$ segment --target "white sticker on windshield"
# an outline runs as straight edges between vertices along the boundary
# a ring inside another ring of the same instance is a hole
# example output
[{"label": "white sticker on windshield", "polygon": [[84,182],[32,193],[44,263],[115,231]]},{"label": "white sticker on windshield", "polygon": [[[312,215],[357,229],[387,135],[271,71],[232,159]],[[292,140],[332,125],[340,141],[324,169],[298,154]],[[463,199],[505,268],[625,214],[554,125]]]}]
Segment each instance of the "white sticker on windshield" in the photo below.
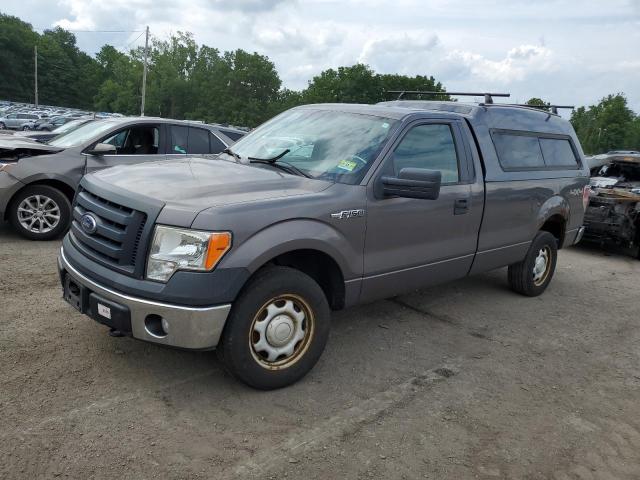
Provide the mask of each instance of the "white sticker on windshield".
[{"label": "white sticker on windshield", "polygon": [[389,127],[389,123],[386,122],[382,124],[382,128],[387,129]]}]

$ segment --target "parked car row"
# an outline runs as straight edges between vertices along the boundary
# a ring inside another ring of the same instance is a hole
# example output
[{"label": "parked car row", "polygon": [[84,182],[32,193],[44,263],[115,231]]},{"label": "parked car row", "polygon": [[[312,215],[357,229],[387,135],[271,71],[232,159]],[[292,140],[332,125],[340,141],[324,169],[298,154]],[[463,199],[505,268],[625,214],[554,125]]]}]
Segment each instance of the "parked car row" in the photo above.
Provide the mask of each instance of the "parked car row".
[{"label": "parked car row", "polygon": [[110,116],[121,116],[120,114],[91,112],[75,109],[41,105],[36,107],[34,104],[17,103],[4,101],[0,101],[0,130],[42,130],[51,131],[60,126],[68,122],[78,118],[90,116],[94,118],[104,118]]},{"label": "parked car row", "polygon": [[0,139],[29,139],[41,142],[46,142],[56,137],[67,133],[86,123],[93,121],[94,117],[81,117],[76,119],[72,119],[51,130],[45,129],[41,129],[13,132],[13,134],[0,137]]}]

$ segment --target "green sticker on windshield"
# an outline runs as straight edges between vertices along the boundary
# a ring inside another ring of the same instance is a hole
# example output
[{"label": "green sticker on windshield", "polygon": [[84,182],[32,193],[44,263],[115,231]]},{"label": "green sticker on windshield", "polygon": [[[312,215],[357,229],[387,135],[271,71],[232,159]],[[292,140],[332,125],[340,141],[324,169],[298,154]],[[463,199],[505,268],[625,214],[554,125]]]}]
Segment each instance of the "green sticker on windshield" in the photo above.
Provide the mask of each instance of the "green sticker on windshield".
[{"label": "green sticker on windshield", "polygon": [[350,172],[352,171],[356,168],[357,164],[355,161],[347,160],[342,160],[338,163],[337,167],[340,169],[346,170]]}]

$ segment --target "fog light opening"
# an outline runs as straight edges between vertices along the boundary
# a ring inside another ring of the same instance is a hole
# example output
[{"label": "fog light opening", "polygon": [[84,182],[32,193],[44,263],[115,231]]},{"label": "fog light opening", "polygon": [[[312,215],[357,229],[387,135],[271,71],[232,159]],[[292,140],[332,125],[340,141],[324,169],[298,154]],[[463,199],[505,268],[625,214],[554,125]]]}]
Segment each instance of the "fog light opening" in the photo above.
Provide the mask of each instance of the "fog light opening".
[{"label": "fog light opening", "polygon": [[168,323],[162,316],[155,314],[148,314],[145,319],[145,328],[147,332],[152,336],[158,338],[163,338],[167,336],[168,332]]}]

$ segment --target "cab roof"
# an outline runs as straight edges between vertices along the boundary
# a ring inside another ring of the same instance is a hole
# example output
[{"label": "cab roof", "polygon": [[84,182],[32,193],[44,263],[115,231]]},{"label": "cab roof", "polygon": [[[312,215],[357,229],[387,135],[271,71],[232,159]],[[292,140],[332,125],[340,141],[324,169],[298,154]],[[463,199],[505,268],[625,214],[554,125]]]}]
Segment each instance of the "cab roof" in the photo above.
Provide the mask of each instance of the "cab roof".
[{"label": "cab roof", "polygon": [[465,118],[475,128],[483,127],[493,129],[514,130],[575,136],[575,132],[568,121],[556,114],[532,107],[496,103],[490,104],[481,104],[445,101],[409,100],[396,100],[377,103],[373,105],[367,104],[344,104],[338,103],[305,105],[297,108],[319,109],[385,117],[400,120],[410,117],[425,116],[436,116],[440,118]]}]

